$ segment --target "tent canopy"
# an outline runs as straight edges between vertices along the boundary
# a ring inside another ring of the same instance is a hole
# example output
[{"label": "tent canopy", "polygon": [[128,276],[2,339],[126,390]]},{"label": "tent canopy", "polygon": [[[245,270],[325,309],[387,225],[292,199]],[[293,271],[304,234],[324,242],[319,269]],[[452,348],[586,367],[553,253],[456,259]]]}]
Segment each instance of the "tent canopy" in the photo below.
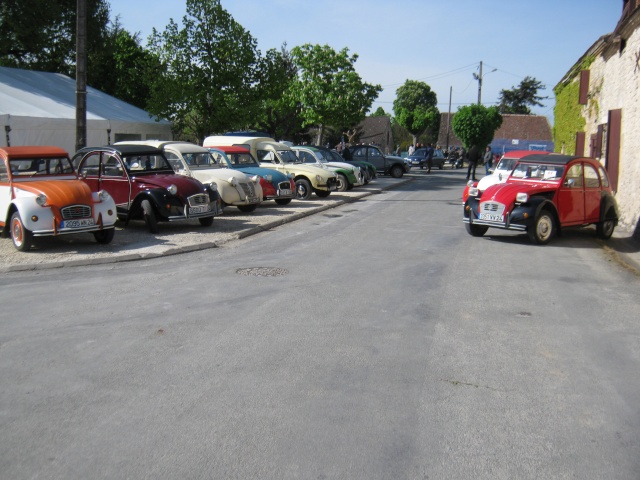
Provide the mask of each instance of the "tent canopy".
[{"label": "tent canopy", "polygon": [[[75,150],[76,138],[76,81],[61,74],[0,67],[0,146],[41,145],[52,145],[60,147],[72,154]],[[87,146],[105,145],[121,140],[172,139],[171,123],[165,120],[155,118],[145,111],[93,88],[87,86]]]}]

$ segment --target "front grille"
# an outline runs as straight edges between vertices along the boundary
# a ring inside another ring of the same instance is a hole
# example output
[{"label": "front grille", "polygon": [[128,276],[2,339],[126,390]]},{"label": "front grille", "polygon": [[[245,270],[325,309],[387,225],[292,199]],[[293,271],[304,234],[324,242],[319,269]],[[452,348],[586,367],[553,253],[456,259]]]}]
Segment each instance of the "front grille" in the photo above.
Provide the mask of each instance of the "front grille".
[{"label": "front grille", "polygon": [[67,220],[85,218],[91,218],[91,207],[86,205],[70,205],[72,206],[63,207],[61,210],[62,219]]},{"label": "front grille", "polygon": [[204,193],[200,194],[197,194],[190,197],[188,197],[188,200],[189,206],[193,207],[203,205],[205,205],[209,203],[209,195]]},{"label": "front grille", "polygon": [[244,192],[247,197],[254,197],[255,195],[255,187],[253,183],[240,183],[241,186]]},{"label": "front grille", "polygon": [[497,202],[488,201],[490,202],[485,202],[481,204],[480,211],[482,213],[492,213],[501,214],[504,212],[505,208],[506,207],[502,204]]},{"label": "front grille", "polygon": [[282,182],[278,184],[278,188],[282,190],[282,189],[287,190],[291,190],[291,186],[290,182],[286,181],[288,182]]},{"label": "front grille", "polygon": [[338,185],[338,181],[337,178],[333,177],[331,178],[329,178],[327,182],[327,186],[331,187],[332,186],[336,186]]}]

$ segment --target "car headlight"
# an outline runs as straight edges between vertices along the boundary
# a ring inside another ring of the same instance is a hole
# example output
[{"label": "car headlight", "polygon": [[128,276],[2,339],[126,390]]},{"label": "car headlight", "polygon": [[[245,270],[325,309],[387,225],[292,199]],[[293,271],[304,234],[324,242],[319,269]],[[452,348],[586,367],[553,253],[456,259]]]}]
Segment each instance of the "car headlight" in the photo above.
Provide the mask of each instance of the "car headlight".
[{"label": "car headlight", "polygon": [[287,178],[290,180],[294,179],[294,177],[295,177],[293,173],[287,173]]},{"label": "car headlight", "polygon": [[[271,183],[272,181],[272,177],[273,179],[272,175],[268,174],[269,175],[265,175],[264,178],[267,182]],[[289,178],[288,176],[287,178]]]},{"label": "car headlight", "polygon": [[212,191],[217,191],[217,184],[215,182],[211,182],[206,184]]},{"label": "car headlight", "polygon": [[473,187],[473,186],[475,182],[471,180],[470,179],[467,183],[467,184],[469,187]]},{"label": "car headlight", "polygon": [[516,194],[516,202],[519,203],[525,203],[527,202],[529,197],[528,194],[519,192],[519,193]]},{"label": "car headlight", "polygon": [[176,194],[178,190],[176,185],[172,184],[168,187],[167,186],[167,191],[172,195],[176,195]]},{"label": "car headlight", "polygon": [[228,181],[229,184],[235,187],[237,184],[238,183],[236,178],[234,177],[229,177],[227,181]]},{"label": "car headlight", "polygon": [[46,204],[47,198],[45,194],[41,193],[40,194],[36,196],[35,200],[36,202],[39,206],[43,206]]},{"label": "car headlight", "polygon": [[105,190],[100,190],[98,193],[98,195],[101,201],[105,201],[109,199],[110,198],[110,194]]},{"label": "car headlight", "polygon": [[258,183],[259,181],[259,176],[257,175],[253,175],[255,176],[250,177],[251,179],[254,183]]},{"label": "car headlight", "polygon": [[479,193],[479,191],[477,187],[470,187],[468,191],[468,195],[470,196],[477,197]]},{"label": "car headlight", "polygon": [[316,181],[319,183],[323,183],[323,179],[320,175],[316,175]]}]

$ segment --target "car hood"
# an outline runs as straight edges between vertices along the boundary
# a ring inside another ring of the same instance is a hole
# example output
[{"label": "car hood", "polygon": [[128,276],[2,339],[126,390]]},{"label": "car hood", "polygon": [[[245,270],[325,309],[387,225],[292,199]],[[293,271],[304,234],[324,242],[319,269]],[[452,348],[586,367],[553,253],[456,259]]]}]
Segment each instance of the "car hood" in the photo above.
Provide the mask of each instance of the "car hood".
[{"label": "car hood", "polygon": [[13,184],[14,188],[33,194],[35,196],[42,194],[46,195],[48,205],[64,206],[76,203],[89,204],[93,204],[91,188],[81,180],[69,179],[67,180],[50,180],[23,182]]},{"label": "car hood", "polygon": [[137,183],[144,186],[144,188],[166,188],[174,184],[178,190],[178,194],[187,197],[204,191],[202,184],[197,180],[193,178],[176,174],[155,174],[153,175],[145,175],[133,176],[132,179]]},{"label": "car hood", "polygon": [[258,167],[233,167],[249,175],[257,175],[261,177],[264,177],[270,174],[274,183],[279,183],[285,181],[289,181],[288,177],[280,172],[273,169]]},{"label": "car hood", "polygon": [[558,187],[556,183],[551,184],[539,182],[515,182],[511,181],[506,183],[498,183],[487,188],[482,194],[481,201],[487,201],[491,200],[505,204],[509,204],[515,200],[517,193],[526,193],[531,195],[548,192],[555,192]]}]

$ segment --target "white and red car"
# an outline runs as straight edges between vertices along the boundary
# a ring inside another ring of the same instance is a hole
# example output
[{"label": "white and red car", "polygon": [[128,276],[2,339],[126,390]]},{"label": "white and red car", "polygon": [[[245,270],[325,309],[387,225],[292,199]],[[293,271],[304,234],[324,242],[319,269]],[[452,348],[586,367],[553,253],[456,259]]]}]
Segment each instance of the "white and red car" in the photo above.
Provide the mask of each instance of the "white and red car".
[{"label": "white and red car", "polygon": [[85,183],[78,179],[67,152],[57,147],[40,146],[0,147],[0,226],[2,230],[2,236],[11,236],[16,250],[27,251],[31,248],[34,236],[51,236],[84,232],[92,232],[98,243],[110,243],[114,236],[117,214],[114,200],[106,190],[92,191]]}]

